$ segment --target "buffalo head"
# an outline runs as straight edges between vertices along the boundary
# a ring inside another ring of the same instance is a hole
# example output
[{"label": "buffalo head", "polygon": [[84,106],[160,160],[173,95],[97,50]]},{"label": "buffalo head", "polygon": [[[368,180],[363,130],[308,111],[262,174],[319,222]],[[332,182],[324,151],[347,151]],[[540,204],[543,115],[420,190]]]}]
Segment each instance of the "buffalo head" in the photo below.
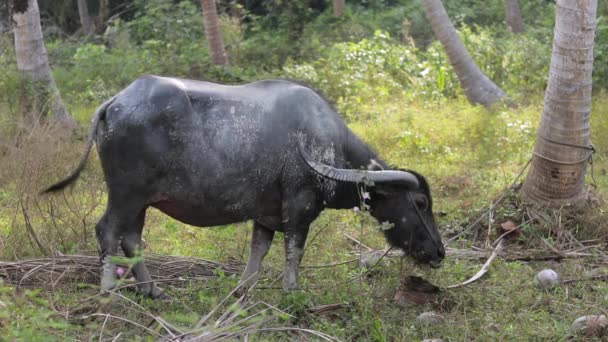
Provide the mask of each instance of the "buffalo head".
[{"label": "buffalo head", "polygon": [[300,152],[307,165],[317,173],[327,178],[341,182],[355,183],[360,189],[364,188],[371,194],[369,199],[364,199],[370,206],[370,212],[381,224],[386,238],[391,246],[401,249],[418,261],[428,264],[432,267],[438,267],[445,256],[445,250],[437,228],[432,210],[433,203],[428,183],[423,176],[415,172],[407,170],[382,170],[377,163],[369,170],[340,169],[314,161],[300,149]]}]

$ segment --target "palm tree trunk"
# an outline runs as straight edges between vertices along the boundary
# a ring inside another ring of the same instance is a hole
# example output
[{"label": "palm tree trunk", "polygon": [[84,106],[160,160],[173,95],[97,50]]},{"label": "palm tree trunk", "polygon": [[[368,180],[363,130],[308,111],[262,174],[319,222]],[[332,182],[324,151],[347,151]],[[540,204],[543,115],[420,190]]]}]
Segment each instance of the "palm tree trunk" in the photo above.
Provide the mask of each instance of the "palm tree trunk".
[{"label": "palm tree trunk", "polygon": [[525,30],[524,24],[518,0],[504,0],[505,10],[505,16],[507,24],[510,30],[514,33],[523,33]]},{"label": "palm tree trunk", "polygon": [[46,48],[44,44],[40,21],[39,8],[36,0],[25,0],[21,1],[10,0],[10,10],[13,26],[17,67],[21,74],[29,83],[35,93],[28,100],[31,110],[29,114],[38,117],[50,111],[54,117],[73,126],[75,122],[64,105],[58,88],[53,77],[48,61]]},{"label": "palm tree trunk", "polygon": [[77,2],[79,15],[82,28],[84,34],[88,36],[94,32],[95,28],[91,17],[88,10],[87,0],[78,0]]},{"label": "palm tree trunk", "polygon": [[523,185],[522,192],[524,199],[534,203],[552,205],[574,204],[583,199],[585,195],[585,179],[586,167],[592,152],[590,137],[590,116],[591,106],[593,54],[597,0],[557,0],[556,9],[556,20],[548,85],[546,89],[544,107],[533,153],[531,168]]},{"label": "palm tree trunk", "polygon": [[224,45],[223,39],[219,27],[219,23],[215,1],[216,0],[201,0],[204,20],[204,24],[209,50],[214,64],[228,66],[228,60]]},{"label": "palm tree trunk", "polygon": [[345,0],[333,0],[333,12],[334,16],[339,17],[341,17],[343,14],[345,6]]},{"label": "palm tree trunk", "polygon": [[445,9],[440,0],[423,0],[423,6],[427,17],[431,23],[432,28],[436,36],[442,44],[448,55],[450,62],[456,73],[467,97],[472,103],[476,103],[488,106],[498,101],[506,96],[503,90],[496,85],[479,69],[466,49],[450,20]]}]

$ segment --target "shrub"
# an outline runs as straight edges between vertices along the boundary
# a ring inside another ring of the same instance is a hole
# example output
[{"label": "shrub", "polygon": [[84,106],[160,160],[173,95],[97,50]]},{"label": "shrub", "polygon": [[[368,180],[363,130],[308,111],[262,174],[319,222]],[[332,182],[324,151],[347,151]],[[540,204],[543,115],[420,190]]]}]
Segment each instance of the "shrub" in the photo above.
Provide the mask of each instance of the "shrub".
[{"label": "shrub", "polygon": [[[377,31],[372,39],[364,39],[355,43],[348,42],[335,44],[326,51],[323,57],[311,62],[297,63],[289,60],[283,69],[283,74],[287,77],[305,80],[319,88],[338,103],[343,111],[348,115],[357,115],[359,104],[365,102],[388,101],[391,97],[405,91],[410,97],[419,97],[434,102],[446,98],[454,98],[462,93],[459,82],[440,43],[436,41],[425,50],[419,50],[391,39],[388,33]],[[463,41],[479,66],[490,78],[514,97],[544,90],[548,70],[550,53],[545,42],[537,40],[533,34],[525,35],[514,35],[501,30],[463,27],[461,34]]]},{"label": "shrub", "polygon": [[372,39],[364,39],[357,43],[337,43],[328,51],[327,56],[311,63],[303,64],[287,63],[283,70],[285,77],[306,80],[322,90],[330,98],[338,102],[346,113],[356,113],[359,103],[384,99],[403,91],[404,87],[410,86],[416,82],[416,75],[422,70],[418,62],[415,50],[405,46],[391,43],[390,38],[386,32],[377,31]]},{"label": "shrub", "polygon": [[[505,90],[511,97],[532,92],[544,91],[548,73],[551,50],[549,40],[538,40],[535,33],[529,33],[515,35],[507,32],[503,29],[498,29],[463,26],[460,31],[460,36],[472,57],[483,72],[494,82]],[[452,69],[443,48],[437,40],[427,49],[426,54],[427,59],[433,61],[430,65],[436,69],[442,67],[447,71],[446,82],[448,88],[455,86],[459,87],[456,76]],[[450,89],[443,94],[452,96],[461,90]]]}]

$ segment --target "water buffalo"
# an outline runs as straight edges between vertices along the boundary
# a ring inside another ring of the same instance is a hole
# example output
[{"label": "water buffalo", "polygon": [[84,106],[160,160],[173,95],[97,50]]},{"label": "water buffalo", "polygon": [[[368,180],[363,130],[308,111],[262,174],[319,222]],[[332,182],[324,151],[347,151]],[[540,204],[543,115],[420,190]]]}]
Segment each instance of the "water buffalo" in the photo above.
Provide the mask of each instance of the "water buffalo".
[{"label": "water buffalo", "polygon": [[[47,188],[45,192],[57,191],[75,181],[84,167],[92,146],[96,142],[108,190],[107,210],[95,227],[102,266],[102,290],[115,287],[115,266],[108,257],[116,254],[119,242],[126,256],[134,256],[140,247],[146,209],[151,206],[184,223],[204,227],[253,220],[253,229],[250,258],[241,279],[254,279],[277,231],[284,232],[286,259],[283,289],[296,289],[298,270],[310,225],[324,208],[352,208],[365,201],[374,217],[388,228],[383,232],[392,246],[402,249],[417,260],[438,267],[445,253],[432,213],[432,200],[427,180],[417,172],[403,170],[389,170],[387,164],[352,132],[323,98],[310,88],[286,80],[267,80],[235,86],[183,79],[144,75],[102,105],[94,113],[85,153],[76,169],[64,180]],[[141,292],[152,297],[164,296],[163,292],[152,283],[144,262],[140,262],[133,268]]]}]

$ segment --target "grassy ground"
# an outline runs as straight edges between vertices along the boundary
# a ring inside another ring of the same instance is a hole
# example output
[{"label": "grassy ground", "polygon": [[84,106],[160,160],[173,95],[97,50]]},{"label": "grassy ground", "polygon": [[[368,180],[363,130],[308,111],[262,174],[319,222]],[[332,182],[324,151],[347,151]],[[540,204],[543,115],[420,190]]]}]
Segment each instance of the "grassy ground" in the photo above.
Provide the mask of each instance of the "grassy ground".
[{"label": "grassy ground", "polygon": [[[566,340],[571,322],[582,315],[606,313],[608,305],[608,285],[601,281],[580,281],[548,291],[535,288],[534,275],[543,268],[554,268],[565,280],[608,273],[604,254],[608,232],[600,216],[608,208],[604,205],[584,215],[590,219],[572,226],[578,239],[601,238],[589,244],[604,244],[587,251],[593,256],[557,261],[507,261],[499,257],[482,279],[466,287],[450,289],[446,287],[463,281],[477,272],[485,260],[449,256],[440,270],[419,268],[407,259],[386,258],[368,274],[354,262],[331,267],[316,267],[355,259],[362,249],[346,238],[345,233],[377,250],[386,247],[376,223],[365,215],[346,210],[324,212],[313,225],[301,272],[302,291],[287,295],[274,288],[284,266],[282,236],[278,235],[268,256],[258,289],[253,291],[251,301],[262,301],[284,311],[273,324],[319,330],[343,340],[380,341],[415,341],[433,337],[453,341]],[[352,120],[349,125],[393,164],[418,170],[430,179],[443,236],[453,236],[473,220],[510,184],[529,158],[541,110],[541,96],[528,106],[488,111],[459,100],[427,104],[404,98],[388,104],[368,106],[360,117],[369,119]],[[0,292],[0,340],[85,340],[96,339],[109,340],[118,335],[125,340],[153,340],[155,334],[124,319],[136,322],[158,333],[163,332],[146,313],[162,317],[175,326],[190,328],[236,286],[237,278],[219,277],[208,281],[187,282],[167,289],[174,299],[170,302],[151,301],[128,291],[119,292],[142,307],[123,299],[89,298],[97,293],[96,287],[77,285],[55,291],[15,291],[3,286]],[[23,172],[6,172],[5,177],[15,177],[0,190],[0,239],[3,259],[41,254],[24,232],[26,225],[16,199],[31,211],[30,222],[43,244],[64,252],[75,252],[94,247],[92,227],[103,210],[104,195],[98,163],[95,156],[82,181],[63,200],[60,195],[52,200],[21,196]],[[146,251],[227,261],[231,258],[247,260],[250,228],[247,223],[209,229],[189,227],[150,209],[145,228]],[[600,93],[594,102],[592,120],[593,140],[598,151],[593,170],[600,195],[605,197],[608,141],[604,134],[608,126],[608,103]],[[44,161],[49,168],[40,171],[28,187],[35,188],[72,168],[78,158],[81,141],[61,141],[52,147],[37,143],[53,151]],[[410,275],[420,276],[443,289],[436,304],[415,305],[399,303],[393,300],[401,279]],[[540,237],[559,248],[568,248],[550,228],[535,225],[524,225],[521,239],[506,246],[507,251],[551,252]],[[255,340],[292,340],[304,337],[295,332],[267,332],[250,337]],[[490,243],[496,236],[496,226],[505,218],[518,218],[517,209],[507,205],[496,214],[496,222],[491,226]],[[421,325],[415,320],[419,314],[433,310],[443,315],[446,321],[436,325]],[[486,236],[482,232],[477,243],[468,234],[449,245],[453,248],[484,247]],[[342,303],[344,308],[320,315],[311,314],[306,309],[319,305]],[[56,210],[55,216],[63,218],[63,232],[55,232],[46,207]],[[82,122],[86,122],[95,108],[84,107],[73,110]],[[60,313],[75,306],[81,310],[66,320]],[[110,313],[123,319],[90,316],[94,313]],[[23,165],[40,165],[26,159]],[[60,163],[51,162],[60,155]]]}]

